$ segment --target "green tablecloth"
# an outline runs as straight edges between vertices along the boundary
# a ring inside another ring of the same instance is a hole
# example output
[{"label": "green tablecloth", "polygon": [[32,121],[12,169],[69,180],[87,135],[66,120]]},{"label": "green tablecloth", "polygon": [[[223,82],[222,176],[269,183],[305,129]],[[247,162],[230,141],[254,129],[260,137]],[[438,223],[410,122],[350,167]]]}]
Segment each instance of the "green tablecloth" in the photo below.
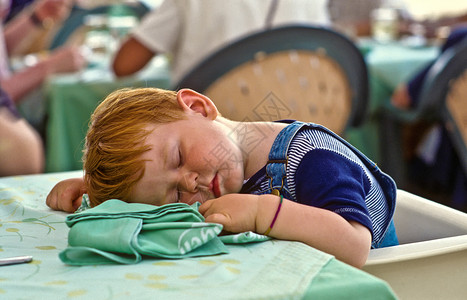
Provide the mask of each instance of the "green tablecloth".
[{"label": "green tablecloth", "polygon": [[160,259],[145,257],[139,264],[131,265],[70,266],[61,262],[58,255],[67,247],[69,230],[65,222],[67,214],[50,210],[45,204],[45,198],[50,189],[58,180],[80,176],[82,172],[69,172],[17,177],[0,178],[0,257],[33,255],[33,262],[26,264],[0,266],[0,298],[5,299],[188,299],[374,299],[396,299],[394,293],[385,282],[369,274],[340,262],[327,254],[300,243],[274,240],[250,244],[228,245],[229,254],[178,259]]},{"label": "green tablecloth", "polygon": [[44,93],[48,102],[47,109],[48,116],[46,142],[46,172],[52,172],[76,170],[82,168],[81,158],[85,135],[87,131],[89,119],[97,104],[111,92],[117,89],[127,87],[151,87],[170,88],[170,82],[167,61],[162,58],[154,60],[153,64],[140,74],[130,77],[119,79],[114,78],[110,71],[98,69],[89,69],[81,73],[52,77],[47,81]]}]

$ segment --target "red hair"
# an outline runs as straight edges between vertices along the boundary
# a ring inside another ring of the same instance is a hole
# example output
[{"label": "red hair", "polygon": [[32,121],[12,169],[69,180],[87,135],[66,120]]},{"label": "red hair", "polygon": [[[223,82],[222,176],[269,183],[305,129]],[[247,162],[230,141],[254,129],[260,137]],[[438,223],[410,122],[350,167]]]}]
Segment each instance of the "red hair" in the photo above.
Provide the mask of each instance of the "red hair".
[{"label": "red hair", "polygon": [[140,156],[151,148],[144,142],[150,132],[145,129],[149,124],[160,124],[185,119],[185,115],[178,103],[176,92],[154,88],[140,88],[138,89],[124,89],[113,92],[104,99],[95,110],[91,118],[89,127],[86,137],[83,159],[87,191],[91,202],[91,206],[95,206],[109,199],[119,199],[127,202],[132,190],[136,183],[140,180],[144,173],[144,161]]}]

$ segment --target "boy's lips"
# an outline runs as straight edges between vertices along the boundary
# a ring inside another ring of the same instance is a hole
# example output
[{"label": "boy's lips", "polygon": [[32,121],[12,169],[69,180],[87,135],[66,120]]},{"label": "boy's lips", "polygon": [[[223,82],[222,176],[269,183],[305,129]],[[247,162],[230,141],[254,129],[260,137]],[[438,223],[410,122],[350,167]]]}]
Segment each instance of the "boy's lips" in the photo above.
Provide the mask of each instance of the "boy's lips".
[{"label": "boy's lips", "polygon": [[216,198],[220,197],[221,195],[219,184],[218,178],[218,174],[216,173],[210,185],[210,189]]}]

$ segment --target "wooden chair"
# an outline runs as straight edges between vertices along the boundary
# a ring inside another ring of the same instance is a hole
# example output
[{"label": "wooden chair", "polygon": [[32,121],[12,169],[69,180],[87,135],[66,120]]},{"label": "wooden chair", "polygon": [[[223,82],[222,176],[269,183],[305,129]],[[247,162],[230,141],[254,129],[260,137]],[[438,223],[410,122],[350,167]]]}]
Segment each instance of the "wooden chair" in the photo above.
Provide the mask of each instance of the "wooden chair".
[{"label": "wooden chair", "polygon": [[294,119],[322,124],[340,135],[346,127],[359,125],[363,120],[366,112],[368,93],[368,79],[366,66],[360,52],[351,41],[339,33],[322,27],[302,26],[285,26],[255,33],[233,42],[212,55],[199,64],[176,85],[174,89],[191,88],[205,94],[212,99],[222,114],[228,118],[241,121],[270,121],[282,119]]},{"label": "wooden chair", "polygon": [[465,174],[467,174],[467,40],[464,40],[462,43],[448,50],[435,62],[426,84],[426,89],[423,95],[428,98],[435,108],[440,107],[440,115],[449,135],[463,168]]}]

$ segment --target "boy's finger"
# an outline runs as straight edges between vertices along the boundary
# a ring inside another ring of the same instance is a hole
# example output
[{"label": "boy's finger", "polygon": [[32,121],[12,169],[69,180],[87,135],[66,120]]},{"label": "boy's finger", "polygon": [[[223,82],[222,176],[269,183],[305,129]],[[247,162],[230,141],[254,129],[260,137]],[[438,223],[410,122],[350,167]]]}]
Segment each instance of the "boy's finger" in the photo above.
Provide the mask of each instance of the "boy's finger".
[{"label": "boy's finger", "polygon": [[56,209],[57,201],[56,202],[57,197],[56,197],[55,193],[52,192],[48,194],[46,198],[46,205],[53,209]]},{"label": "boy's finger", "polygon": [[77,210],[81,205],[82,201],[82,197],[78,197],[77,199],[73,201],[73,212]]},{"label": "boy's finger", "polygon": [[74,207],[73,206],[73,201],[71,199],[68,201],[60,201],[58,202],[59,206],[59,210],[66,211],[64,212],[69,212],[71,213],[75,211]]},{"label": "boy's finger", "polygon": [[215,223],[222,224],[225,228],[225,226],[230,224],[230,221],[231,219],[229,215],[220,213],[215,213],[210,215],[204,220],[208,223]]},{"label": "boy's finger", "polygon": [[203,215],[208,211],[212,204],[213,200],[209,200],[211,201],[207,201],[200,205],[198,209],[199,213],[201,213]]}]

